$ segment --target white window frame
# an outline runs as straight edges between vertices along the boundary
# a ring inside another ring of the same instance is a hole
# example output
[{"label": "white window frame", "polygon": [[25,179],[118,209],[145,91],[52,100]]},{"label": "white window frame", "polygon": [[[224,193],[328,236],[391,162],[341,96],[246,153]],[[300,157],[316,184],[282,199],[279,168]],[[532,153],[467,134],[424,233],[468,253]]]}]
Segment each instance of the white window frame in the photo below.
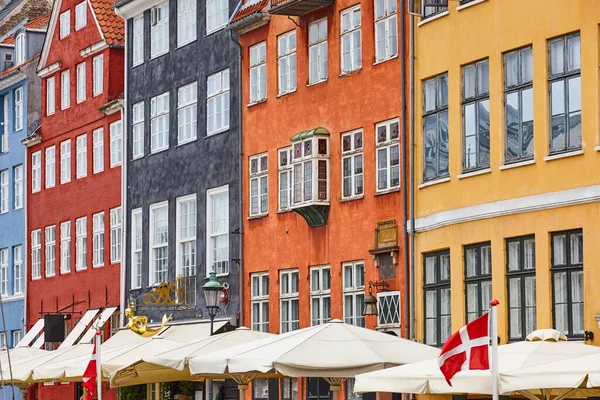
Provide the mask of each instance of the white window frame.
[{"label": "white window frame", "polygon": [[61,72],[61,111],[70,107],[70,93],[71,95],[70,88],[70,70],[68,69]]},{"label": "white window frame", "polygon": [[93,131],[93,174],[99,173],[104,171],[104,130],[102,127]]},{"label": "white window frame", "polygon": [[[228,130],[230,125],[230,81],[229,68],[208,76],[207,81],[207,135],[213,135]],[[220,108],[221,112],[220,114],[216,111]]]},{"label": "white window frame", "polygon": [[250,104],[254,104],[267,100],[267,74],[266,41],[263,41],[249,48],[250,59],[249,72],[250,93],[249,98]]},{"label": "white window frame", "polygon": [[87,25],[87,4],[86,6],[87,0],[85,0],[75,6],[75,31],[77,31],[83,28]]},{"label": "white window frame", "polygon": [[76,219],[76,271],[86,270],[87,266],[87,217],[83,217]]},{"label": "white window frame", "polygon": [[133,160],[143,157],[145,152],[144,145],[145,128],[144,121],[144,101],[142,101],[137,103],[132,106],[132,156]]},{"label": "white window frame", "polygon": [[251,329],[255,331],[265,332],[269,332],[269,272],[261,272],[259,273],[252,273],[250,278],[251,280],[251,290],[250,294],[251,298]]},{"label": "white window frame", "polygon": [[153,59],[169,52],[169,3],[168,1],[151,8],[151,45],[150,58]]},{"label": "white window frame", "polygon": [[133,29],[132,52],[132,67],[142,64],[144,61],[144,17],[143,13],[142,13],[133,18]]},{"label": "white window frame", "polygon": [[18,87],[20,88],[15,89],[14,93],[15,99],[14,111],[15,115],[15,131],[19,131],[23,129],[23,109],[24,111],[23,104],[23,87]]},{"label": "white window frame", "polygon": [[277,36],[277,54],[278,76],[278,94],[279,96],[295,92],[297,88],[297,59],[296,55],[297,43],[296,29]]},{"label": "white window frame", "polygon": [[176,274],[181,275],[185,277],[196,276],[197,258],[197,223],[198,219],[197,208],[197,199],[196,194],[189,195],[177,198],[176,238],[177,245],[176,252],[177,261],[176,264]]},{"label": "white window frame", "polygon": [[[331,320],[331,269],[329,265],[322,265],[310,267],[310,300],[311,322],[311,326],[320,325],[326,323]],[[325,289],[325,274],[329,275],[328,281],[329,287]],[[329,318],[326,318],[324,315],[327,308],[327,300],[329,301],[328,308]],[[315,307],[318,313],[315,319]],[[315,283],[315,275],[317,276]]]},{"label": "white window frame", "polygon": [[0,214],[3,214],[9,212],[9,169],[4,170],[0,171]]},{"label": "white window frame", "polygon": [[24,32],[20,32],[15,38],[14,52],[15,52],[14,62],[14,66],[21,65],[26,59],[26,49],[25,42],[26,38]]},{"label": "white window frame", "polygon": [[206,0],[206,36],[221,29],[226,26],[229,18],[228,4],[228,0]]},{"label": "white window frame", "polygon": [[282,212],[291,210],[292,194],[292,147],[289,146],[278,150],[278,211]]},{"label": "white window frame", "polygon": [[14,208],[15,210],[23,208],[24,200],[23,194],[24,182],[24,171],[23,164],[19,164],[14,167],[13,172],[14,196]]},{"label": "white window frame", "polygon": [[122,207],[117,207],[110,210],[110,263],[113,264],[121,261],[122,241]]},{"label": "white window frame", "polygon": [[71,181],[71,139],[61,142],[60,146],[61,152],[60,156],[61,158],[60,169],[61,167],[60,182],[62,184],[67,183]]},{"label": "white window frame", "polygon": [[32,173],[31,189],[32,193],[40,192],[41,188],[41,150],[33,153],[31,157]]},{"label": "white window frame", "polygon": [[[330,140],[329,136],[321,135],[314,135],[314,136],[301,140],[296,141],[292,143],[293,154],[292,167],[292,208],[302,207],[308,204],[319,204],[328,205],[330,201],[330,162],[329,158],[330,150]],[[319,166],[324,164],[326,169],[326,190],[324,198],[319,191]],[[326,145],[327,149],[326,154],[318,154],[319,150],[319,140],[326,140]],[[307,177],[310,177],[311,183],[307,185]],[[306,149],[311,149],[309,153]],[[300,197],[296,196],[300,193]]]},{"label": "white window frame", "polygon": [[45,275],[48,279],[48,277],[52,277],[56,275],[56,226],[52,225],[45,228]]},{"label": "white window frame", "polygon": [[[341,193],[342,199],[362,198],[364,195],[364,133],[362,128],[342,133],[341,142],[341,151],[342,155],[341,166]],[[349,165],[349,170],[350,174],[348,176],[344,175],[346,172],[345,165],[346,161]],[[348,185],[349,193],[345,193],[346,185]],[[347,140],[349,143],[349,147],[345,148]]]},{"label": "white window frame", "polygon": [[123,129],[122,120],[117,120],[109,125],[110,135],[110,163],[111,169],[122,164],[123,156]]},{"label": "white window frame", "polygon": [[[167,200],[163,202],[157,203],[150,205],[150,219],[149,217],[150,225],[149,231],[150,239],[149,258],[150,262],[149,271],[149,286],[155,286],[168,280],[169,263],[168,250],[169,209]],[[155,213],[164,210],[166,217],[166,230],[164,234],[164,242],[155,242],[155,234],[156,236],[155,228],[156,218]],[[156,267],[157,259],[156,254],[159,249],[163,249],[166,256],[164,268],[164,271],[158,271]],[[164,274],[161,280],[159,274]]]},{"label": "white window frame", "polygon": [[60,26],[59,39],[63,39],[69,36],[70,32],[70,10],[67,10],[60,14]]},{"label": "white window frame", "polygon": [[[382,192],[399,189],[401,185],[400,162],[400,151],[399,134],[400,124],[399,119],[395,118],[390,120],[377,123],[375,127],[376,155],[376,192]],[[386,157],[386,164],[384,168],[379,168],[380,154],[381,151],[385,151]],[[391,165],[392,153],[393,148],[397,148],[398,154],[397,159],[398,163],[395,165]],[[385,171],[386,178],[385,187],[380,187],[380,171]],[[398,183],[396,186],[392,181],[392,171],[397,169],[398,179]],[[380,128],[385,128],[385,140],[379,141]],[[397,134],[396,132],[397,137],[391,138],[393,124],[396,124]]]},{"label": "white window frame", "polygon": [[13,330],[12,333],[12,339],[13,341],[12,346],[13,348],[21,341],[22,337],[22,330],[18,329],[19,330]]},{"label": "white window frame", "polygon": [[[299,305],[299,269],[291,269],[289,270],[280,270],[280,332],[284,333],[297,330],[299,329],[300,310]],[[298,313],[298,320],[292,319],[294,303]],[[284,321],[283,314],[284,316],[284,309],[287,310],[288,319]],[[294,275],[296,280],[296,290],[294,291],[293,283]]]},{"label": "white window frame", "polygon": [[104,85],[104,54],[101,54],[93,58],[93,97],[97,96],[103,93]]},{"label": "white window frame", "polygon": [[[309,24],[308,29],[309,40],[308,44],[309,64],[309,85],[313,85],[328,80],[328,39],[327,35],[328,31],[328,18],[323,18]],[[312,76],[316,74],[316,80]]]},{"label": "white window frame", "polygon": [[[165,150],[169,148],[169,119],[170,99],[169,92],[164,93],[151,98],[151,144],[151,154],[153,154]],[[164,144],[160,144],[161,140],[165,142]]]},{"label": "white window frame", "polygon": [[71,270],[71,221],[65,221],[60,223],[60,254],[61,260],[60,269],[60,273],[63,274],[69,273]]},{"label": "white window frame", "polygon": [[8,153],[9,149],[9,144],[10,140],[9,135],[10,117],[9,112],[9,96],[5,95],[3,105],[4,106],[3,111],[4,119],[5,123],[4,123],[2,128],[0,128],[0,153]]},{"label": "white window frame", "polygon": [[86,68],[86,64],[84,60],[84,62],[78,64],[76,68],[77,80],[77,91],[76,96],[78,104],[86,100],[87,96]]},{"label": "white window frame", "polygon": [[45,187],[46,189],[54,187],[56,183],[56,148],[53,144],[45,149]]},{"label": "white window frame", "polygon": [[92,266],[95,268],[104,266],[104,249],[105,233],[104,216],[104,212],[100,212],[92,215],[92,219],[93,231],[93,257]]},{"label": "white window frame", "polygon": [[[268,214],[268,153],[260,153],[262,154],[254,155],[249,157],[249,193],[250,197],[249,208],[250,217],[256,217],[263,216]],[[253,190],[254,187],[257,190]]]},{"label": "white window frame", "polygon": [[78,179],[83,178],[87,176],[87,133],[76,137],[76,178]]},{"label": "white window frame", "polygon": [[13,294],[15,295],[24,294],[23,277],[23,245],[18,245],[13,247],[13,282],[14,280]]},{"label": "white window frame", "polygon": [[[400,328],[400,322],[396,323],[392,321],[397,317],[398,321],[402,321],[401,308],[401,300],[399,291],[391,291],[387,292],[381,292],[377,293],[377,306],[378,310],[377,321],[377,328]],[[383,314],[385,309],[387,309],[389,313],[388,315]],[[390,307],[397,303],[397,307],[394,311],[393,307]]]},{"label": "white window frame", "polygon": [[46,113],[48,116],[55,114],[55,79],[53,76],[46,79]]},{"label": "white window frame", "polygon": [[143,230],[142,209],[138,208],[133,210],[132,209],[131,220],[132,229],[131,227],[131,249],[132,247],[131,256],[131,289],[138,289],[142,287],[143,253]]},{"label": "white window frame", "polygon": [[2,248],[0,251],[0,294],[5,297],[8,296],[8,263],[9,253],[8,248]]},{"label": "white window frame", "polygon": [[197,15],[196,4],[197,0],[177,0],[177,46],[181,47],[196,40],[197,34]]},{"label": "white window frame", "polygon": [[31,231],[31,250],[32,254],[31,258],[32,262],[32,270],[31,272],[32,276],[32,280],[41,279],[41,231],[42,230],[39,229]]},{"label": "white window frame", "polygon": [[[225,240],[227,248],[226,252],[227,256],[226,260],[220,260],[225,263],[220,267],[215,265],[215,271],[218,276],[228,276],[230,269],[230,262],[229,231],[229,189],[228,184],[220,187],[214,188],[207,190],[207,195],[206,210],[207,214],[206,223],[206,247],[206,276],[208,276],[212,269],[214,260],[213,249],[214,251],[213,240],[217,241],[217,237],[225,237]],[[222,231],[216,232],[212,232],[213,221],[212,210],[214,199],[214,197],[224,194],[224,192],[227,196],[227,207],[225,227]]]},{"label": "white window frame", "polygon": [[[394,58],[398,56],[398,37],[397,14],[397,3],[395,0],[391,1],[383,0],[374,0],[375,50],[375,54],[376,64]],[[380,30],[383,30],[382,41],[380,37]],[[391,5],[393,8],[389,9]]]},{"label": "white window frame", "polygon": [[197,139],[197,83],[196,81],[178,88],[178,95],[177,99],[178,103],[177,119],[178,125],[178,144],[181,145],[193,141]]},{"label": "white window frame", "polygon": [[[361,25],[362,21],[361,9],[361,5],[359,4],[340,11],[340,60],[341,76],[361,69],[362,67],[362,40]],[[349,40],[350,46],[349,57],[349,65],[346,65],[348,61],[344,61],[344,42]],[[343,20],[348,17],[349,26],[344,29],[344,25]],[[354,17],[357,10],[358,10],[358,23],[357,25]],[[358,36],[359,45],[356,47],[356,36]],[[358,50],[358,59],[356,53]],[[357,31],[359,35],[355,35]]]},{"label": "white window frame", "polygon": [[[361,303],[364,305],[365,289],[365,279],[364,275],[365,265],[364,260],[348,262],[342,263],[343,290],[342,294],[343,298],[342,302],[344,321],[346,323],[358,326],[365,327],[365,317],[363,314],[363,306],[358,310],[358,300],[362,299]],[[352,310],[349,314],[347,311],[346,302],[350,300]],[[350,268],[351,274],[351,279],[348,279],[345,271]],[[362,268],[362,277],[357,276]]]}]

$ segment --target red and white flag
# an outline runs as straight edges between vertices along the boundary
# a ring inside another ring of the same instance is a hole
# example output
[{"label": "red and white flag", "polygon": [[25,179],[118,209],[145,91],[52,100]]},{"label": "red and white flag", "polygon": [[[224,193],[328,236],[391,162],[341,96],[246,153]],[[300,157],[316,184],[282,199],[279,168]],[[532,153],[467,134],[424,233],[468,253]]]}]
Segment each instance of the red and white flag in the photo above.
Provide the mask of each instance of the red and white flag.
[{"label": "red and white flag", "polygon": [[447,340],[442,349],[438,360],[440,369],[446,380],[451,387],[451,378],[458,372],[464,370],[485,370],[490,369],[489,354],[489,312],[472,321],[455,333]]},{"label": "red and white flag", "polygon": [[82,377],[83,382],[82,386],[86,388],[87,390],[86,400],[92,400],[96,392],[97,367],[96,364],[97,360],[96,353],[96,344],[94,344],[92,355],[92,357]]}]

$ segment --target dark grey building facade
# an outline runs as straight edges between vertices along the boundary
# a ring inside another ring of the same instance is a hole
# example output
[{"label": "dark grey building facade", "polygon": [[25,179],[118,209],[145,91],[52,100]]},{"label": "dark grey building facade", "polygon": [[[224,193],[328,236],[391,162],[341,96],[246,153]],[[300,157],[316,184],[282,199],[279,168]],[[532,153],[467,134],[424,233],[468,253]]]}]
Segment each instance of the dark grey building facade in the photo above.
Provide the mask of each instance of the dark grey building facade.
[{"label": "dark grey building facade", "polygon": [[125,301],[136,301],[137,314],[143,314],[157,322],[164,313],[173,314],[174,320],[208,319],[202,288],[212,268],[216,271],[218,279],[228,290],[223,294],[217,318],[229,318],[235,325],[240,319],[241,208],[240,155],[241,151],[239,73],[240,49],[226,28],[229,17],[237,4],[237,0],[120,0],[115,6],[117,13],[126,19],[126,141],[123,173],[125,222]]}]

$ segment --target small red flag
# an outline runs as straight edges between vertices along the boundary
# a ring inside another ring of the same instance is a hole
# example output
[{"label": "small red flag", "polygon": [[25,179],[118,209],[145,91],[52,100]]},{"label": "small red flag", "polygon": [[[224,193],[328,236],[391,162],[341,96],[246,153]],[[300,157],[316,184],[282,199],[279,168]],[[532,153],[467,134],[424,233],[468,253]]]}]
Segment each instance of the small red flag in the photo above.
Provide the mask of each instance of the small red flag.
[{"label": "small red flag", "polygon": [[83,382],[82,386],[86,388],[87,390],[86,400],[92,400],[94,395],[96,394],[96,390],[97,368],[96,364],[97,360],[96,355],[96,344],[94,344],[92,355],[91,359],[82,377]]}]

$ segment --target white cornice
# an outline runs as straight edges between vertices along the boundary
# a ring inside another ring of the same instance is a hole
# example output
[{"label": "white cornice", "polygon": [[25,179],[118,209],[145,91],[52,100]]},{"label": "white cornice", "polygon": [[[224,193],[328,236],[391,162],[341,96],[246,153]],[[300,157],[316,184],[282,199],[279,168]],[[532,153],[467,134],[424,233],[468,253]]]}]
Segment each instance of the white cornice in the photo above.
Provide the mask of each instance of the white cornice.
[{"label": "white cornice", "polygon": [[[524,197],[471,206],[445,211],[416,219],[415,224],[416,232],[423,232],[440,228],[446,226],[467,222],[509,215],[543,210],[589,203],[600,201],[600,185],[584,187]],[[410,233],[411,227],[410,221],[407,221],[407,228]]]},{"label": "white cornice", "polygon": [[165,0],[134,0],[120,6],[116,7],[115,10],[116,14],[120,16],[125,19],[131,18],[139,14],[148,9],[165,2]]},{"label": "white cornice", "polygon": [[97,53],[107,48],[108,48],[108,44],[104,41],[103,40],[101,41],[96,43],[85,48],[80,51],[81,56],[85,58]]},{"label": "white cornice", "polygon": [[62,62],[56,62],[43,69],[38,71],[38,75],[42,78],[43,78],[56,72],[60,69],[61,63]]}]

